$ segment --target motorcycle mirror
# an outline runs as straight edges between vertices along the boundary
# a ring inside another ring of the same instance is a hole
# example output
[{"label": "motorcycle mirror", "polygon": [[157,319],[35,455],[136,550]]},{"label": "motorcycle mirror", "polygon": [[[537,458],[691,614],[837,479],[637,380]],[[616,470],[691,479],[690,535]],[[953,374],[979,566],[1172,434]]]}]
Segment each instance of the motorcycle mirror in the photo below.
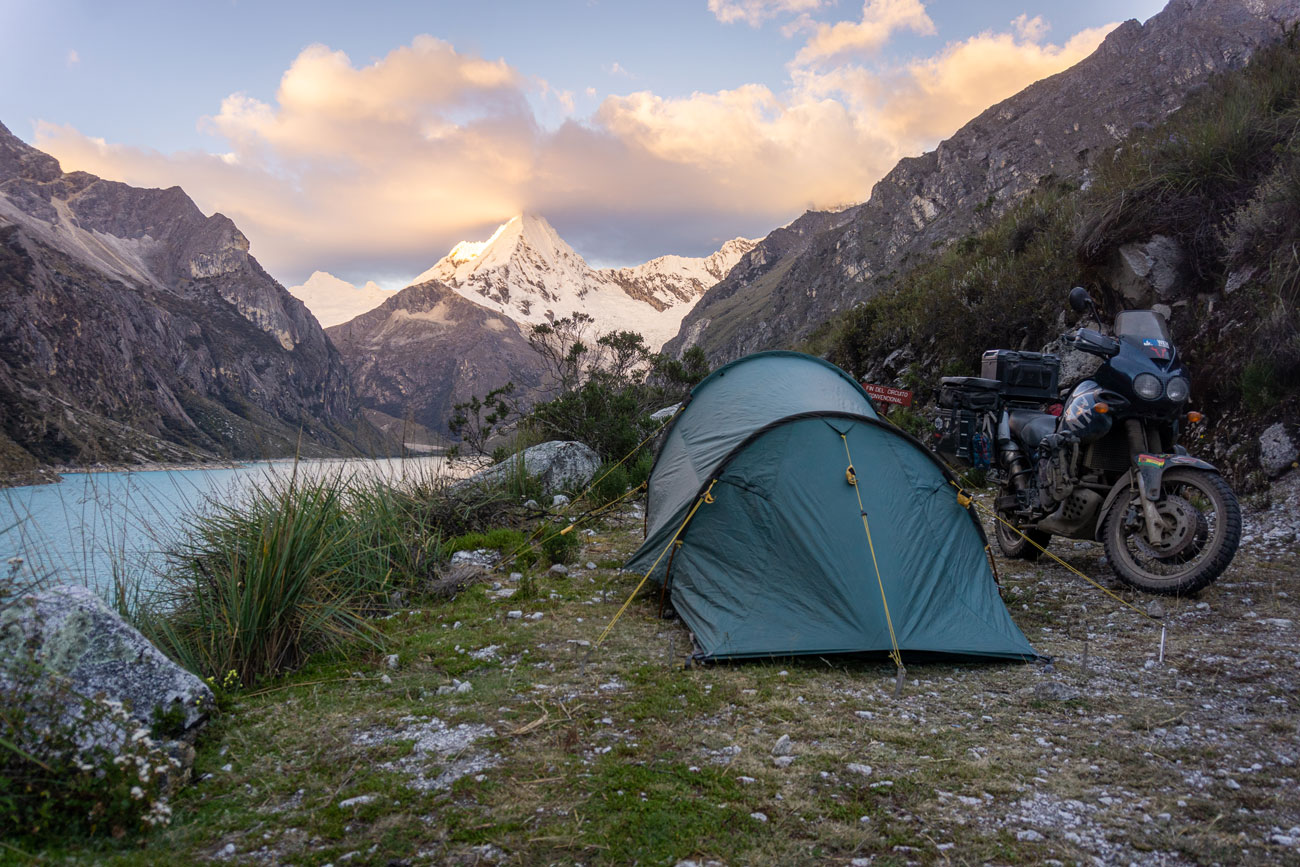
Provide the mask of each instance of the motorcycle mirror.
[{"label": "motorcycle mirror", "polygon": [[1092,301],[1086,289],[1082,287],[1075,287],[1069,292],[1068,301],[1070,306],[1076,313],[1084,313],[1089,311],[1092,306]]}]

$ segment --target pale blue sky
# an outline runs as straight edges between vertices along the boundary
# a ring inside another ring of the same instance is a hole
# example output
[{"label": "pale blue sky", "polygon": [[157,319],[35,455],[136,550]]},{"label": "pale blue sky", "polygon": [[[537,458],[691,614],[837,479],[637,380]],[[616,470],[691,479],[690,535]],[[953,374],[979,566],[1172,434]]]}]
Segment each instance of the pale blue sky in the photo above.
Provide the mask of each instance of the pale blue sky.
[{"label": "pale blue sky", "polygon": [[[285,282],[297,282],[317,266],[350,279],[399,279],[437,258],[449,240],[483,231],[513,206],[539,208],[588,258],[602,264],[638,261],[662,253],[703,254],[728,236],[763,233],[832,197],[859,201],[897,156],[926,149],[957,128],[914,129],[872,146],[882,163],[845,182],[842,195],[809,174],[784,130],[770,130],[793,154],[769,171],[751,155],[734,163],[735,177],[720,176],[709,200],[683,189],[685,214],[673,216],[670,195],[639,208],[604,199],[593,190],[614,183],[633,163],[614,161],[606,175],[580,178],[593,151],[528,167],[528,174],[576,173],[572,184],[552,176],[543,193],[523,182],[509,188],[496,176],[481,208],[461,206],[466,190],[450,185],[457,198],[427,197],[408,203],[357,198],[355,207],[463,211],[463,219],[424,220],[406,241],[367,253],[365,238],[345,250],[323,228],[297,244],[282,239],[284,220],[259,219],[270,204],[246,205],[228,199],[233,188],[178,158],[186,152],[234,155],[241,148],[203,119],[219,115],[224,99],[239,92],[276,112],[281,78],[308,45],[344,52],[356,70],[379,62],[423,33],[449,44],[457,56],[505,62],[516,78],[512,93],[530,108],[530,119],[485,108],[487,115],[510,116],[514,138],[531,125],[532,150],[553,152],[570,133],[653,151],[673,166],[655,186],[699,182],[682,166],[710,158],[726,166],[725,141],[697,154],[700,127],[708,128],[709,96],[762,87],[778,101],[767,104],[762,93],[748,104],[757,124],[828,99],[840,102],[859,128],[884,129],[888,86],[909,64],[938,63],[951,47],[985,34],[1018,33],[1020,41],[1062,47],[1078,32],[1130,18],[1146,20],[1163,6],[1157,2],[924,2],[923,12],[932,26],[896,26],[879,45],[811,63],[795,60],[819,24],[866,22],[887,5],[921,7],[920,0],[874,0],[876,13],[859,2],[817,3],[813,0],[729,0],[771,13],[759,26],[719,20],[706,1],[642,3],[581,0],[546,2],[321,2],[0,0],[0,120],[22,139],[49,148],[70,168],[80,167],[143,185],[181,184],[208,211],[220,209],[235,218],[254,242],[254,252]],[[264,167],[272,180],[300,193],[319,180],[278,142],[257,145],[277,151]],[[870,113],[854,103],[853,89],[828,90],[834,75],[847,70],[870,82]],[[745,172],[779,177],[791,194],[750,196]],[[341,157],[333,175],[357,170],[371,191],[385,183],[377,169]],[[472,98],[437,115],[450,125],[481,110]],[[95,139],[122,149],[73,165]],[[329,209],[303,201],[294,219]],[[815,7],[800,20],[788,3]],[[673,134],[687,138],[688,155],[671,143]],[[639,92],[653,98],[631,104],[620,99]],[[58,134],[39,134],[41,122],[59,128]],[[633,184],[624,199],[648,196]],[[644,162],[635,162],[637,173],[653,175]],[[426,189],[447,186],[427,176]],[[311,154],[313,166],[332,154]],[[239,152],[246,168],[252,152]]]}]

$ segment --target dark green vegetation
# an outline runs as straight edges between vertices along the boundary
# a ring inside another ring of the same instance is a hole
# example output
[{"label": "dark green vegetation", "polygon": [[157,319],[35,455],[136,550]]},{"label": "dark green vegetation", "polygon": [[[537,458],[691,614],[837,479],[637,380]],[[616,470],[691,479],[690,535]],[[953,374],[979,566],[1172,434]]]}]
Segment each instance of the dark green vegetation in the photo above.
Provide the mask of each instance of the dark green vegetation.
[{"label": "dark green vegetation", "polygon": [[[1295,310],[1300,287],[1300,42],[1294,32],[1282,44],[1259,51],[1247,68],[1215,78],[1164,124],[1136,132],[1110,154],[1100,157],[1087,190],[1068,182],[1049,181],[976,234],[954,242],[929,261],[898,277],[895,291],[878,294],[822,328],[811,344],[850,371],[862,374],[901,346],[911,346],[917,355],[904,384],[930,396],[942,375],[976,375],[982,351],[994,347],[1037,349],[1062,331],[1065,291],[1072,285],[1088,285],[1107,312],[1159,302],[1172,306],[1174,333],[1194,375],[1194,406],[1209,412],[1213,437],[1240,439],[1243,424],[1300,415],[1300,315]],[[1174,239],[1186,254],[1179,281],[1165,297],[1125,299],[1116,285],[1120,247],[1159,235]]]},{"label": "dark green vegetation", "polygon": [[709,368],[701,350],[688,351],[681,360],[649,351],[639,333],[623,331],[603,335],[591,342],[584,333],[593,321],[581,313],[552,325],[535,326],[530,342],[547,361],[555,397],[534,406],[524,422],[537,438],[577,440],[591,446],[607,461],[623,461],[658,425],[647,418],[648,413],[685,399],[691,387],[708,375]]}]

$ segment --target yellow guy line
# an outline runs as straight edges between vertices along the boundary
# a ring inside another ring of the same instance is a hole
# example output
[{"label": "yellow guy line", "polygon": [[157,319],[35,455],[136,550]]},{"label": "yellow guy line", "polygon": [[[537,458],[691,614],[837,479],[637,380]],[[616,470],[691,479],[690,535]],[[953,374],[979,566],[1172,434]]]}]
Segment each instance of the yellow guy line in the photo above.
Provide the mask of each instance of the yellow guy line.
[{"label": "yellow guy line", "polygon": [[711,492],[718,479],[713,479],[705,492],[696,502],[682,523],[633,591],[595,642],[593,649],[600,646],[603,641],[640,591],[663,557],[671,548],[692,518],[695,513],[702,504],[714,502]]},{"label": "yellow guy line", "polygon": [[1004,525],[1057,563],[1115,600],[1153,623],[1157,622],[1155,618],[1128,602],[1039,544],[1009,522],[983,504],[973,499],[972,495],[968,494],[954,481],[950,480],[950,484],[957,488],[959,501],[964,504],[972,501],[977,509]]},{"label": "yellow guy line", "polygon": [[869,527],[868,519],[859,488],[846,435],[841,434],[849,464],[846,475],[854,489],[858,502],[861,516],[878,582],[881,595],[883,608],[891,641],[892,650],[891,657],[895,662],[897,667],[902,669],[903,665],[883,584]]}]

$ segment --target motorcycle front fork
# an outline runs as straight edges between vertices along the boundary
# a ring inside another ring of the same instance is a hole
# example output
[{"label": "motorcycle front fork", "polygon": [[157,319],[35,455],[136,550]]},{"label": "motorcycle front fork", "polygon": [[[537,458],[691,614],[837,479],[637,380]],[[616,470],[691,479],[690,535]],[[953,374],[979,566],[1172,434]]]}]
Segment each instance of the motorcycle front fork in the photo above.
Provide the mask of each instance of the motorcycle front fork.
[{"label": "motorcycle front fork", "polygon": [[1148,491],[1143,481],[1142,474],[1136,471],[1136,456],[1150,451],[1150,445],[1145,427],[1139,419],[1131,418],[1125,420],[1125,431],[1128,438],[1130,457],[1134,464],[1133,475],[1136,481],[1137,493],[1146,529],[1148,541],[1157,545],[1162,542],[1164,527],[1164,523],[1159,514],[1155,504],[1161,497],[1161,491]]}]

